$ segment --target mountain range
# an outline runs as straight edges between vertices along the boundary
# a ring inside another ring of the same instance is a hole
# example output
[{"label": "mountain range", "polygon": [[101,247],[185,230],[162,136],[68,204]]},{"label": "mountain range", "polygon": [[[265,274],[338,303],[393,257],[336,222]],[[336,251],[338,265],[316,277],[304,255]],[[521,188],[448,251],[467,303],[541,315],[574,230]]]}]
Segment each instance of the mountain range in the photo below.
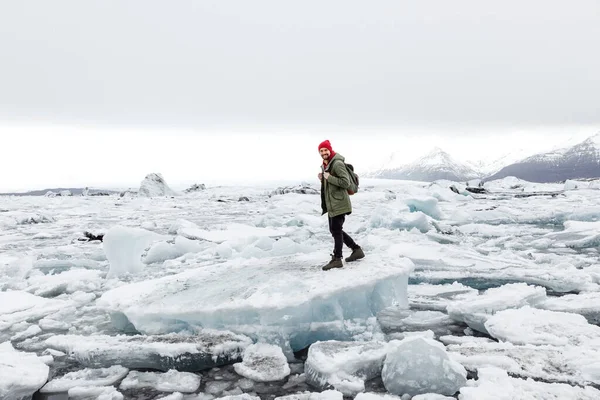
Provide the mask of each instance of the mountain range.
[{"label": "mountain range", "polygon": [[366,177],[386,179],[391,179],[425,181],[433,181],[443,179],[462,182],[474,179],[491,180],[512,176],[529,181],[542,183],[559,182],[569,179],[595,178],[600,177],[600,132],[575,145],[551,151],[527,156],[524,150],[519,150],[488,163],[460,162],[441,149],[437,147],[421,158],[408,164],[402,164],[396,154],[392,154],[384,165],[378,169],[367,174]]}]

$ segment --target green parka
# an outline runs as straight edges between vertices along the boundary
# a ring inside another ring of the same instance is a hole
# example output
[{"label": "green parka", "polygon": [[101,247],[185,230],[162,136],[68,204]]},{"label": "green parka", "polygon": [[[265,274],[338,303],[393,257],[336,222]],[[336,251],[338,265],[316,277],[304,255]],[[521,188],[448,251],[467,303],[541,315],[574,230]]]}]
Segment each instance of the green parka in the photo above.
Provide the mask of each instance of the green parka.
[{"label": "green parka", "polygon": [[323,177],[321,187],[321,203],[323,214],[328,213],[329,218],[344,214],[350,214],[352,211],[351,201],[347,190],[351,184],[350,177],[344,163],[344,157],[337,152],[322,171],[331,173],[328,180]]}]

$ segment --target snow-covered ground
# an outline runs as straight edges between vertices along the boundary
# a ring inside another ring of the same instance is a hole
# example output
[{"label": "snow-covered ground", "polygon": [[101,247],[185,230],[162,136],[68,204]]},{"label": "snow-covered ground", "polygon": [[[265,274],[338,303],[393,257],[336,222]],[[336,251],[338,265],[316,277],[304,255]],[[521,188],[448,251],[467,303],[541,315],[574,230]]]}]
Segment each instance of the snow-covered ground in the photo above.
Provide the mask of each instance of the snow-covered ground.
[{"label": "snow-covered ground", "polygon": [[[511,179],[486,183],[487,194],[470,194],[456,182],[425,183],[363,179],[360,192],[352,197],[354,210],[344,227],[366,251],[367,258],[326,273],[319,268],[329,260],[333,243],[320,210],[320,197],[310,190],[295,191],[274,187],[210,187],[196,191],[175,193],[153,185],[141,195],[86,197],[0,197],[0,399],[28,399],[36,390],[40,399],[62,394],[71,399],[241,399],[336,399],[349,398],[480,399],[600,399],[600,259],[600,192],[590,184],[542,185]],[[453,183],[461,195],[449,190]]]}]

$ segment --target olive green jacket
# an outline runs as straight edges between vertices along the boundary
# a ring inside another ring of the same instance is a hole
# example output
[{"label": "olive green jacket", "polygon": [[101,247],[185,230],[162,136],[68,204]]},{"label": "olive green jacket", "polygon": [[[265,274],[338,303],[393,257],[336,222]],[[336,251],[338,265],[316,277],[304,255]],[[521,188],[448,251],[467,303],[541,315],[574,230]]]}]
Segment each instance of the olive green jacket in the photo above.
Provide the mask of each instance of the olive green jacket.
[{"label": "olive green jacket", "polygon": [[331,173],[327,180],[323,176],[321,187],[321,199],[322,215],[328,213],[329,218],[344,214],[350,214],[352,211],[351,201],[347,190],[351,185],[350,177],[344,163],[344,157],[336,153],[324,169],[322,171]]}]

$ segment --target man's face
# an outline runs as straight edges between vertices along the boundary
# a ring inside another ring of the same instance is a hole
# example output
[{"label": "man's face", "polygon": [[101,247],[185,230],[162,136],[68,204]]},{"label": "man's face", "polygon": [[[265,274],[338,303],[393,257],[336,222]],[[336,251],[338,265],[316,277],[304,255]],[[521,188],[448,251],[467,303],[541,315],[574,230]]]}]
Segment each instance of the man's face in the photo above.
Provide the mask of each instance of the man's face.
[{"label": "man's face", "polygon": [[325,160],[329,160],[330,155],[330,151],[329,150],[325,148],[321,148],[320,150],[320,154],[323,159]]}]

